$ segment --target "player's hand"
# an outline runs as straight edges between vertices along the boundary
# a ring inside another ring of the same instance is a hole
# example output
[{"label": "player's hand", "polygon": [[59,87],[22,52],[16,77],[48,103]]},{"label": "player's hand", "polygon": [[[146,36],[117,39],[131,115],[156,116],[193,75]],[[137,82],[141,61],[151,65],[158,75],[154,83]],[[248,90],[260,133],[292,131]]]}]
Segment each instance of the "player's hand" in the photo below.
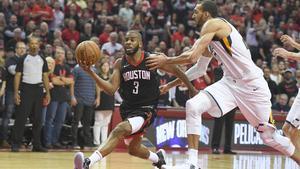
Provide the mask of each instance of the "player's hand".
[{"label": "player's hand", "polygon": [[81,68],[88,73],[92,73],[91,67],[89,63],[86,63],[86,61],[77,60],[78,63]]},{"label": "player's hand", "polygon": [[100,98],[96,98],[94,103],[95,107],[98,107],[100,104]]},{"label": "player's hand", "polygon": [[18,92],[16,92],[14,97],[15,101],[16,106],[17,105],[20,105],[21,101],[20,96]]},{"label": "player's hand", "polygon": [[72,95],[71,100],[71,106],[76,106],[77,104],[77,100],[74,95],[73,97]]},{"label": "player's hand", "polygon": [[48,92],[45,96],[45,105],[48,105],[50,103],[51,99],[51,97],[49,93]]},{"label": "player's hand", "polygon": [[284,42],[282,43],[291,45],[295,43],[294,39],[291,37],[287,35],[282,35],[280,38],[281,42]]},{"label": "player's hand", "polygon": [[198,94],[199,91],[194,88],[190,90],[189,91],[189,97],[191,98]]},{"label": "player's hand", "polygon": [[290,51],[288,51],[283,48],[277,48],[273,51],[273,55],[277,57],[278,56],[285,58],[288,58],[289,54],[290,56],[289,52]]},{"label": "player's hand", "polygon": [[160,95],[162,95],[168,92],[170,88],[169,87],[166,83],[165,85],[161,85],[159,88],[160,90]]},{"label": "player's hand", "polygon": [[162,67],[164,64],[165,66],[165,64],[167,60],[167,56],[165,54],[161,53],[157,54],[152,54],[148,57],[146,62],[146,66],[149,67],[150,70],[152,70]]}]

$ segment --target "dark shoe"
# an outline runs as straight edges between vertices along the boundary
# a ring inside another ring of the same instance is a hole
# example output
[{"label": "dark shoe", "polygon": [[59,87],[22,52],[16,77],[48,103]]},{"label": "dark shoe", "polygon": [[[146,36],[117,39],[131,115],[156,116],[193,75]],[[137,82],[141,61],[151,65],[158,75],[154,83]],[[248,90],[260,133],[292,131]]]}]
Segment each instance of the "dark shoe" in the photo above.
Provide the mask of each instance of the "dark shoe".
[{"label": "dark shoe", "polygon": [[5,140],[3,140],[1,146],[1,148],[10,148],[11,147],[9,143]]},{"label": "dark shoe", "polygon": [[84,162],[83,163],[83,169],[89,169],[89,166],[91,162],[89,158],[85,158]]},{"label": "dark shoe", "polygon": [[11,150],[13,152],[19,152],[20,151],[19,148],[20,150],[19,146],[15,145],[12,145]]},{"label": "dark shoe", "polygon": [[45,147],[45,148],[50,149],[54,148],[53,147],[51,144],[47,144]]},{"label": "dark shoe", "polygon": [[59,143],[55,143],[54,145],[53,143],[53,148],[56,149],[62,149],[64,147]]},{"label": "dark shoe", "polygon": [[48,149],[45,148],[41,146],[33,146],[32,151],[33,152],[48,152]]},{"label": "dark shoe", "polygon": [[163,149],[159,149],[156,153],[159,159],[157,163],[153,163],[153,166],[155,166],[159,169],[162,169],[162,166],[165,165],[166,165],[165,158],[165,151]]},{"label": "dark shoe", "polygon": [[223,153],[226,154],[233,154],[231,155],[237,154],[237,153],[230,150],[224,150]]},{"label": "dark shoe", "polygon": [[216,148],[215,147],[212,151],[212,154],[220,154],[220,151]]}]

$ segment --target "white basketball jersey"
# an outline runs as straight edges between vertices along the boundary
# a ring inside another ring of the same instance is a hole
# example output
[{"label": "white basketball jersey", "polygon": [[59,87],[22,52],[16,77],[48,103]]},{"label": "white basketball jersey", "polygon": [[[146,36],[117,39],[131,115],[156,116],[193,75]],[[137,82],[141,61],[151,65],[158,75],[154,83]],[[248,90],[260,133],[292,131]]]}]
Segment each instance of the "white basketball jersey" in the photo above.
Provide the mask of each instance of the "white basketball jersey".
[{"label": "white basketball jersey", "polygon": [[224,73],[224,76],[229,76],[234,79],[249,80],[264,76],[261,69],[255,65],[255,64],[252,60],[250,51],[247,45],[238,31],[228,22],[224,19],[221,19],[229,25],[232,30],[229,36],[222,39],[213,39],[209,45],[209,49],[217,60],[221,62]]}]

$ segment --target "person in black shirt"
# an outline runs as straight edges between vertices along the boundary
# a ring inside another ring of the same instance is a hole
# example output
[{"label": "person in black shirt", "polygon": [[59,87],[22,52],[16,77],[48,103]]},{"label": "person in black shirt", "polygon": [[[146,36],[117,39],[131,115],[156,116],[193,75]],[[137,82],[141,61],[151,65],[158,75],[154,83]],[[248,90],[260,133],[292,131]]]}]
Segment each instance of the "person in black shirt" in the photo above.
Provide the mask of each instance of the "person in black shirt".
[{"label": "person in black shirt", "polygon": [[16,68],[16,72],[14,80],[14,95],[16,107],[16,117],[12,133],[12,152],[18,152],[21,144],[26,122],[28,116],[32,113],[33,132],[33,146],[32,151],[41,152],[45,152],[48,150],[41,146],[41,142],[42,116],[42,108],[43,88],[46,92],[45,99],[47,105],[50,101],[49,83],[48,74],[48,66],[46,61],[43,57],[38,54],[40,47],[40,42],[39,38],[35,37],[31,37],[28,42],[29,42],[29,50],[27,56],[21,57],[17,64]]},{"label": "person in black shirt", "polygon": [[[78,152],[75,156],[75,168],[88,168],[105,157],[110,154],[120,141],[123,140],[128,147],[129,154],[152,161],[154,165],[160,169],[165,164],[164,157],[164,151],[160,150],[156,153],[149,151],[146,147],[141,144],[143,133],[144,135],[144,129],[151,125],[156,115],[156,109],[160,93],[158,76],[156,70],[150,71],[146,65],[145,60],[150,54],[142,50],[142,41],[141,34],[136,31],[130,31],[126,33],[125,42],[125,46],[126,56],[117,60],[115,64],[113,73],[109,82],[98,77],[90,68],[79,61],[80,66],[94,79],[99,87],[106,92],[112,95],[119,89],[119,93],[123,99],[123,101],[120,107],[121,115],[123,121],[116,126],[110,134],[107,140],[88,158],[84,160],[83,166],[81,166],[80,161],[83,161],[83,154]],[[184,74],[184,73],[174,66],[168,66],[167,68],[163,68],[164,70],[174,74],[183,80],[186,85],[194,92],[196,92],[192,85]]]},{"label": "person in black shirt", "polygon": [[2,146],[4,147],[8,147],[9,145],[7,141],[8,137],[8,128],[9,120],[12,116],[15,110],[14,97],[14,87],[13,89],[14,83],[14,77],[16,72],[15,69],[19,59],[22,56],[26,53],[26,46],[24,42],[18,42],[16,45],[16,52],[15,56],[7,58],[5,65],[5,71],[6,76],[5,81],[6,79],[5,98],[5,111],[3,112],[2,121],[1,137],[0,138],[2,141]]}]

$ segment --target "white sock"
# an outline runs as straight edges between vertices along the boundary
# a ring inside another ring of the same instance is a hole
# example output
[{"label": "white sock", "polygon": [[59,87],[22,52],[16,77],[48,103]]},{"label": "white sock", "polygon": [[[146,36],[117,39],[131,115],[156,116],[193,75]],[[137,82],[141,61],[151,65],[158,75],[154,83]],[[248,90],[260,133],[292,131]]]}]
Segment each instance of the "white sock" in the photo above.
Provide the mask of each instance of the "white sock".
[{"label": "white sock", "polygon": [[148,158],[148,159],[154,163],[157,163],[159,159],[156,153],[154,153],[150,151],[149,150],[150,154]]},{"label": "white sock", "polygon": [[190,162],[192,163],[190,164],[197,165],[198,161],[198,150],[194,149],[188,149],[188,153],[189,161]]},{"label": "white sock", "polygon": [[90,167],[102,159],[103,157],[99,151],[97,150],[88,158],[91,160]]}]

